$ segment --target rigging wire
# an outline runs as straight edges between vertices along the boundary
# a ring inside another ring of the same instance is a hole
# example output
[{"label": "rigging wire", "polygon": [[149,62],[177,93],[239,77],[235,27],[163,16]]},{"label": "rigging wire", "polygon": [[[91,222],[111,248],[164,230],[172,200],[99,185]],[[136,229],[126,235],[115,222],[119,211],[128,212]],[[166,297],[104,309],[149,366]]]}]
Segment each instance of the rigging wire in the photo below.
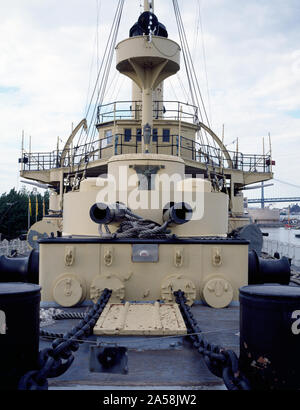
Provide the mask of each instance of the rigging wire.
[{"label": "rigging wire", "polygon": [[183,82],[179,73],[178,71],[176,75],[176,76],[180,86],[186,99],[186,102],[189,103],[190,101],[188,93],[185,88]]},{"label": "rigging wire", "polygon": [[[117,12],[116,12],[109,35],[105,49],[101,65],[98,71],[96,81],[93,90],[89,103],[87,107],[85,117],[87,121],[88,119],[89,113],[92,105],[95,94],[97,90],[99,80],[102,69],[109,45],[114,25],[115,25],[116,18]],[[80,146],[81,141],[82,133],[81,134],[77,145]],[[88,133],[87,131],[85,141],[83,145],[85,145],[87,141]]]},{"label": "rigging wire", "polygon": [[[92,71],[95,61],[95,52],[92,57],[89,70],[89,75],[88,88],[86,100],[84,112],[87,112],[87,109],[89,101],[89,96],[91,87]],[[95,34],[94,43],[94,47],[96,50],[96,36]]]},{"label": "rigging wire", "polygon": [[[96,82],[89,104],[86,111],[86,118],[88,122],[88,130],[87,128],[84,144],[85,148],[85,153],[89,153],[89,147],[95,142],[94,138],[97,131],[96,124],[98,107],[102,105],[111,87],[107,88],[108,83],[110,76],[110,70],[111,66],[122,14],[125,0],[119,0],[110,32],[108,38],[103,57],[99,68],[99,26],[100,0],[97,0],[97,21],[96,44],[97,65],[98,71]],[[193,105],[198,107],[198,113],[202,122],[204,122],[204,116],[209,127],[210,123],[204,103],[188,43],[186,34],[177,0],[172,0],[182,49],[189,89]],[[203,131],[206,138],[207,144],[206,148],[208,152],[212,149],[206,130],[199,129],[199,135],[202,145],[204,145]],[[199,34],[199,27],[201,28],[202,38],[203,36],[203,28],[202,24],[200,3],[198,3],[199,8],[198,19],[196,28],[197,32],[197,39]],[[208,90],[208,79],[206,65],[206,57],[204,43],[203,41],[203,51],[205,58],[205,65],[207,85]],[[181,80],[179,75],[177,75],[178,80],[183,90],[184,94],[188,97],[188,95]],[[115,83],[112,93],[114,93],[117,87],[117,83]],[[212,138],[213,143],[216,149],[216,141]],[[111,81],[111,85],[114,81],[115,75]],[[78,142],[81,142],[81,135]]]},{"label": "rigging wire", "polygon": [[[203,108],[204,114],[208,125],[210,128],[210,123],[208,117],[205,107],[199,84],[196,73],[194,65],[189,48],[185,30],[182,19],[179,7],[177,0],[172,0],[178,29],[181,45],[186,71],[190,92],[192,98],[193,104],[198,107],[198,111],[200,115],[201,121],[204,122],[202,114],[201,107]],[[209,139],[205,130],[204,133],[207,143],[207,147],[208,153],[211,148],[216,148],[216,142],[212,139],[214,147],[210,147]],[[200,129],[199,135],[203,142],[202,130]]]},{"label": "rigging wire", "polygon": [[273,180],[282,184],[286,185],[296,188],[298,188],[299,190],[300,186],[298,185],[297,185],[284,181],[274,178],[273,179]]},{"label": "rigging wire", "polygon": [[199,34],[199,25],[200,27],[199,20],[200,7],[200,3],[201,2],[197,1],[197,13],[195,14],[195,18],[194,35],[193,52],[193,60],[196,61],[197,53],[198,50],[197,45]]},{"label": "rigging wire", "polygon": [[109,53],[109,57],[105,65],[104,74],[100,84],[99,91],[97,97],[96,103],[94,107],[93,113],[88,132],[88,136],[91,128],[93,125],[92,131],[92,135],[91,135],[87,150],[89,152],[91,144],[94,142],[94,138],[96,133],[95,121],[96,119],[96,110],[97,112],[99,106],[103,105],[104,94],[107,86],[109,74],[110,74],[110,69],[113,57],[113,54],[115,46],[117,34],[120,22],[120,18],[118,17],[117,25],[113,35],[113,40],[110,47]]},{"label": "rigging wire", "polygon": [[[178,12],[176,7],[175,0],[173,0],[173,3],[175,14],[178,29],[181,45],[182,51],[185,64],[186,73],[189,86],[190,96],[191,94],[192,103],[195,107],[197,104],[200,115],[200,117],[203,123],[203,120],[200,108],[198,101],[196,102],[194,94],[193,89],[195,89],[195,85],[193,81],[193,76],[191,75],[189,62],[187,57],[186,50],[186,45],[184,39],[180,22]],[[201,131],[200,129],[200,137],[203,142],[203,140],[202,129]]]},{"label": "rigging wire", "polygon": [[[96,0],[96,13],[97,17],[96,26],[96,30],[94,40],[94,44],[93,46],[95,51],[93,53],[89,69],[89,75],[88,88],[85,106],[84,112],[86,113],[88,109],[89,100],[89,96],[91,88],[92,70],[93,70],[94,62],[96,66],[96,73],[98,73],[99,69],[99,19],[100,9],[99,2],[102,0]],[[79,147],[83,132],[83,128],[81,130],[77,145],[78,145]]]},{"label": "rigging wire", "polygon": [[100,11],[101,5],[100,1],[102,0],[96,0],[97,4],[97,21],[96,26],[97,24],[96,37],[96,41],[97,59],[97,73],[99,70],[99,25]]},{"label": "rigging wire", "polygon": [[[89,107],[89,112],[92,106],[92,103],[94,106],[88,128],[86,140],[84,145],[90,145],[95,141],[93,141],[96,131],[96,127],[93,127],[95,125],[96,113],[99,105],[103,104],[103,100],[106,89],[111,66],[115,47],[121,19],[124,3],[125,0],[119,0],[117,8],[111,30],[109,36],[104,55],[98,74],[96,84]],[[95,103],[92,102],[96,93],[96,99]],[[99,85],[97,95],[96,90],[98,83]],[[102,74],[101,81],[99,82],[100,77],[101,72]],[[88,136],[90,138],[88,144],[87,142]],[[92,133],[91,132],[92,126],[93,128]]]},{"label": "rigging wire", "polygon": [[[124,0],[119,0],[117,7],[117,8],[113,21],[111,29],[109,34],[108,39],[103,56],[103,57],[97,76],[96,81],[90,101],[86,112],[86,119],[88,119],[95,95],[98,89],[98,94],[101,89],[100,87],[98,88],[98,86],[103,67],[109,56],[111,49],[111,44],[114,38],[115,27],[116,27],[118,20],[118,18],[120,11],[121,4],[124,4]],[[101,84],[103,84],[103,80],[102,78]],[[90,131],[91,125],[91,124],[90,124],[89,129]],[[93,112],[92,119],[94,115],[94,113]]]},{"label": "rigging wire", "polygon": [[180,100],[178,98],[172,82],[171,78],[169,78],[169,83],[173,92],[174,97],[175,95],[175,100],[178,101]]},{"label": "rigging wire", "polygon": [[114,99],[113,97],[119,81],[120,77],[120,74],[116,69],[113,76],[111,79],[109,86],[108,86],[104,96],[104,100],[102,101],[114,101]]},{"label": "rigging wire", "polygon": [[[85,139],[84,137],[82,128],[80,135],[74,148],[79,162],[77,163],[78,169],[83,160],[85,161],[87,166],[89,159],[89,155],[94,148],[93,144],[96,142],[94,138],[97,130],[96,126],[96,115],[99,103],[102,105],[106,90],[115,47],[125,0],[119,0],[115,13],[113,21],[108,37],[100,68],[98,64],[99,60],[99,42],[98,38],[99,28],[99,19],[100,7],[99,0],[97,0],[97,28],[95,41],[97,50],[96,49],[97,64],[96,62],[98,68],[96,81],[94,85],[93,91],[88,104],[86,107],[86,113],[85,117],[88,124],[87,130],[85,130]],[[94,57],[92,61],[92,67],[94,62]]]},{"label": "rigging wire", "polygon": [[212,123],[212,119],[211,102],[210,94],[209,89],[208,75],[207,68],[207,62],[205,45],[204,38],[203,22],[201,10],[201,0],[198,0],[199,6],[199,20],[201,33],[202,43],[202,49],[204,66],[206,81],[207,94],[208,102],[209,114],[210,118],[210,122]]},{"label": "rigging wire", "polygon": [[[119,95],[124,83],[122,81],[119,86],[118,90],[116,94],[115,100],[117,100]],[[121,78],[121,76],[118,77]]]},{"label": "rigging wire", "polygon": [[187,74],[187,78],[189,85],[189,89],[191,97],[192,103],[194,105],[196,105],[195,97],[194,96],[193,89],[191,81],[191,78],[189,74],[189,67],[185,50],[185,47],[182,35],[182,33],[179,20],[177,11],[176,6],[175,0],[172,0],[175,13],[175,16],[177,24],[180,40],[183,56],[185,64],[186,74]]},{"label": "rigging wire", "polygon": [[[191,75],[191,80],[193,84],[195,91],[195,95],[199,108],[202,105],[205,116],[208,126],[210,126],[209,120],[207,114],[202,96],[194,65],[189,48],[185,30],[177,0],[173,0],[174,8],[175,6],[176,19],[178,23],[178,27],[180,31],[180,35],[182,43],[184,49],[185,59],[187,62],[189,73],[193,75]],[[197,91],[198,91],[200,99],[198,99]],[[198,103],[201,99],[201,105]],[[201,118],[203,122],[202,113]],[[192,90],[190,91],[194,94]]]},{"label": "rigging wire", "polygon": [[123,4],[124,6],[124,0],[122,0],[119,12],[115,29],[113,35],[112,41],[110,47],[109,53],[109,57],[106,63],[104,72],[104,76],[101,82],[100,91],[98,94],[97,99],[97,104],[95,105],[102,104],[107,86],[108,80],[110,74],[110,70],[112,61],[114,55],[114,51],[116,43],[118,33],[121,19]]}]

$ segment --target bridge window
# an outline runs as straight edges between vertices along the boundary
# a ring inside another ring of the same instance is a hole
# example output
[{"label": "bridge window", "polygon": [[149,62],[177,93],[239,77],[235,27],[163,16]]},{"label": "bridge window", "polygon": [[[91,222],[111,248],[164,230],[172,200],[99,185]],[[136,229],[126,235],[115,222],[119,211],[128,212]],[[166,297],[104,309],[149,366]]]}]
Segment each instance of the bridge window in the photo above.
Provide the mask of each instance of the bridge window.
[{"label": "bridge window", "polygon": [[170,129],[163,129],[163,142],[170,142]]},{"label": "bridge window", "polygon": [[141,142],[142,140],[142,129],[140,128],[136,130],[136,140],[137,142]]},{"label": "bridge window", "polygon": [[159,129],[155,128],[153,130],[153,135],[152,140],[153,142],[157,142],[158,140],[158,130]]},{"label": "bridge window", "polygon": [[132,134],[132,130],[130,129],[125,129],[124,132],[125,137],[124,141],[127,142],[131,141]]},{"label": "bridge window", "polygon": [[105,130],[105,135],[103,140],[102,138],[101,144],[101,148],[105,148],[110,145],[112,144],[113,137],[112,134],[112,130],[107,130],[106,132]]}]

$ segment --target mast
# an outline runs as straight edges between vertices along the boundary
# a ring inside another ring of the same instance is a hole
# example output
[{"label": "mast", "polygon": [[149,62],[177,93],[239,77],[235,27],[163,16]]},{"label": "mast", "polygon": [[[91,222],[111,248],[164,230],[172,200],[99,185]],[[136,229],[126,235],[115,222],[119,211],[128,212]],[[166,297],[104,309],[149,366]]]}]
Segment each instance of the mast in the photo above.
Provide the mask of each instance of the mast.
[{"label": "mast", "polygon": [[[135,119],[139,119],[139,101],[141,101],[143,107],[143,102],[147,103],[145,104],[146,109],[150,111],[149,108],[151,105],[153,111],[153,101],[157,101],[156,111],[158,116],[162,114],[163,103],[162,102],[164,98],[164,84],[163,80],[155,89],[148,89],[145,95],[139,85],[134,81],[132,83],[132,100],[135,107]],[[150,12],[154,14],[154,0],[144,0],[144,12]],[[142,124],[143,122],[142,128],[148,123],[152,129],[153,127],[153,114],[151,114],[151,118],[149,114],[148,118],[142,117]]]},{"label": "mast", "polygon": [[144,11],[146,12],[150,12],[154,13],[154,0],[144,0]]},{"label": "mast", "polygon": [[[141,121],[142,131],[142,153],[150,153],[151,137],[153,126],[153,93],[165,79],[175,74],[180,68],[180,46],[173,41],[168,39],[166,34],[165,36],[155,35],[156,29],[159,29],[159,23],[156,17],[149,13],[153,13],[154,7],[153,0],[145,0],[143,5],[147,16],[143,16],[139,26],[145,36],[140,33],[120,42],[116,47],[117,61],[117,70],[132,79],[136,85],[141,90],[142,98],[142,117]],[[160,95],[163,95],[161,90]],[[133,94],[138,96],[138,93]]]}]

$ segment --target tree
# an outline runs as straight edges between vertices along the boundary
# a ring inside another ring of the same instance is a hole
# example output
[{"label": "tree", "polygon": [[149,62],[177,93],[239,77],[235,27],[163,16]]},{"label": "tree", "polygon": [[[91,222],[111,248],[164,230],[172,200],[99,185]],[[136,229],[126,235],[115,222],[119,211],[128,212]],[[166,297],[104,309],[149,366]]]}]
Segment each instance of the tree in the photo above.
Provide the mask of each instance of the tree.
[{"label": "tree", "polygon": [[38,192],[37,197],[33,191],[28,191],[24,186],[18,193],[15,188],[11,189],[9,193],[5,193],[0,196],[0,233],[8,239],[12,239],[27,231],[28,223],[28,213],[29,197],[31,201],[31,208],[32,210],[30,220],[30,227],[36,220],[36,196],[38,203],[38,211],[37,220],[41,220],[43,217],[43,200],[45,203],[45,213],[47,214],[49,207],[49,192],[46,190],[43,196]]}]

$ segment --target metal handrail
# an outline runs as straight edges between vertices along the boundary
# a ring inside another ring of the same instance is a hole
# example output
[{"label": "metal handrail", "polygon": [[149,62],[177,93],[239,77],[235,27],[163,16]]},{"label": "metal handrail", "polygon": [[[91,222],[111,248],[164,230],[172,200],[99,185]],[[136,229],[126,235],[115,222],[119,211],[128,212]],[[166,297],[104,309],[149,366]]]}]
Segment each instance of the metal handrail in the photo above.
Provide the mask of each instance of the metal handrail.
[{"label": "metal handrail", "polygon": [[[169,101],[157,100],[153,102],[153,118],[155,119],[180,120],[178,119],[191,121],[195,124],[199,123],[198,112],[198,107],[184,102],[168,100]],[[131,119],[135,118],[139,119],[142,113],[142,101],[138,100],[134,101],[118,101],[98,106],[97,113],[97,125],[114,120]]]},{"label": "metal handrail", "polygon": [[[117,135],[96,140],[91,143],[70,148],[64,162],[64,167],[74,167],[101,159],[104,159],[114,155],[120,155],[124,153],[140,153],[142,149],[141,135],[131,135],[130,141],[125,141],[125,134],[115,134]],[[229,162],[225,157],[225,152],[219,148],[201,144],[202,143],[177,135],[170,135],[168,142],[164,141],[164,137],[159,135],[152,141],[151,148],[151,152],[159,154],[163,148],[172,155],[181,157],[216,167],[225,168],[230,168]],[[231,151],[226,151],[230,156],[233,165],[233,169],[249,172],[271,172],[271,159],[270,155],[255,155],[239,153]],[[22,161],[24,171],[39,171],[61,168],[60,160],[62,151],[53,150],[52,152],[24,153]]]}]

